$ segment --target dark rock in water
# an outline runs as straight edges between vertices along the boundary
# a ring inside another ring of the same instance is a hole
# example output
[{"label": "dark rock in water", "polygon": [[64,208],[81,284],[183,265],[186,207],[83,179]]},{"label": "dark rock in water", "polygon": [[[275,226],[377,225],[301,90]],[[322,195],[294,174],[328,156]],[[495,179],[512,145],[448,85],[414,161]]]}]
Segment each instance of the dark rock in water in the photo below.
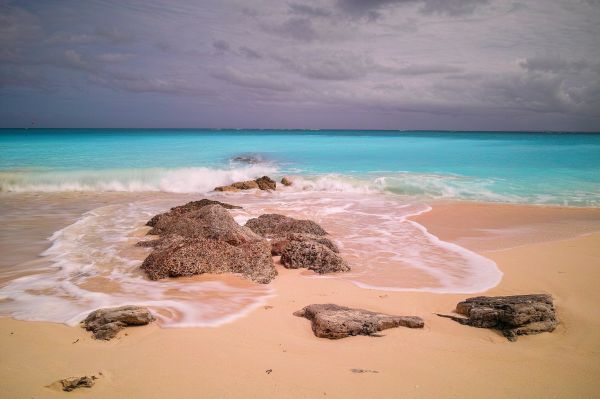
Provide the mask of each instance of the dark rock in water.
[{"label": "dark rock in water", "polygon": [[208,205],[196,210],[173,216],[167,216],[160,218],[153,228],[148,234],[152,234],[164,236],[169,235],[178,235],[184,237],[192,237],[207,238],[224,241],[233,245],[237,245],[252,241],[262,240],[262,238],[247,227],[240,226],[233,218],[227,210],[219,205]]},{"label": "dark rock in water", "polygon": [[287,268],[295,269],[304,267],[321,274],[337,272],[345,272],[350,270],[350,268],[344,259],[338,254],[334,252],[326,246],[314,241],[291,241],[284,249],[281,254],[281,263]]},{"label": "dark rock in water", "polygon": [[242,190],[256,189],[265,190],[276,190],[276,182],[267,176],[264,176],[254,180],[240,182],[236,182],[226,186],[215,187],[214,191],[227,192],[236,192]]},{"label": "dark rock in water", "polygon": [[311,234],[301,233],[290,233],[285,236],[272,239],[271,244],[271,251],[272,255],[276,256],[281,255],[284,250],[291,242],[298,241],[307,241],[316,242],[320,244],[324,245],[334,252],[339,254],[339,250],[336,244],[328,238],[324,236],[319,236]]},{"label": "dark rock in water", "polygon": [[239,163],[252,164],[258,164],[264,162],[264,159],[259,155],[240,155],[232,158],[231,157],[231,161]]},{"label": "dark rock in water", "polygon": [[151,313],[147,308],[136,306],[123,306],[123,307],[99,309],[89,314],[82,322],[82,326],[88,331],[92,331],[95,339],[109,340],[115,337],[120,330],[129,326],[136,326],[145,325],[155,320]]},{"label": "dark rock in water", "polygon": [[283,177],[281,180],[281,184],[283,184],[285,186],[290,186],[294,183],[287,177]]},{"label": "dark rock in water", "polygon": [[301,220],[277,214],[265,214],[255,218],[251,219],[244,225],[261,236],[271,238],[284,236],[291,233],[303,233],[321,236],[328,234],[323,228],[316,223],[310,220]]},{"label": "dark rock in water", "polygon": [[267,176],[263,176],[255,180],[261,190],[275,190],[276,188],[276,182]]},{"label": "dark rock in water", "polygon": [[79,388],[84,388],[82,387],[89,388],[94,385],[94,380],[97,379],[95,376],[84,376],[82,377],[72,377],[60,380],[59,382],[62,386],[62,390],[69,392]]},{"label": "dark rock in water", "polygon": [[350,336],[363,335],[374,335],[381,330],[402,326],[412,328],[421,328],[425,325],[423,321],[420,317],[412,316],[397,316],[378,313],[360,309],[353,309],[333,304],[312,304],[294,313],[295,316],[304,317],[311,320],[313,332],[316,336],[321,338],[338,339]]},{"label": "dark rock in water", "polygon": [[537,334],[543,332],[550,332],[554,330],[558,323],[556,316],[552,296],[544,294],[534,294],[532,295],[500,296],[496,297],[479,297],[469,298],[457,304],[456,312],[465,316],[467,318],[438,314],[439,316],[449,318],[465,325],[482,328],[491,328],[500,330],[510,341],[515,341],[519,335]]},{"label": "dark rock in water", "polygon": [[198,237],[194,238],[186,238],[178,236],[171,236],[166,239],[146,258],[141,267],[150,278],[154,280],[169,277],[188,276],[206,273],[238,273],[258,283],[269,283],[277,274],[270,252],[270,244],[265,240],[245,242],[236,246],[225,241]]},{"label": "dark rock in water", "polygon": [[219,205],[227,209],[242,209],[242,207],[237,206],[217,201],[206,199],[201,199],[203,200],[193,201],[188,203],[184,205],[171,208],[169,212],[164,213],[156,215],[149,220],[146,224],[148,226],[154,227],[158,222],[161,218],[173,218],[185,213],[198,210],[205,206],[212,205]]}]

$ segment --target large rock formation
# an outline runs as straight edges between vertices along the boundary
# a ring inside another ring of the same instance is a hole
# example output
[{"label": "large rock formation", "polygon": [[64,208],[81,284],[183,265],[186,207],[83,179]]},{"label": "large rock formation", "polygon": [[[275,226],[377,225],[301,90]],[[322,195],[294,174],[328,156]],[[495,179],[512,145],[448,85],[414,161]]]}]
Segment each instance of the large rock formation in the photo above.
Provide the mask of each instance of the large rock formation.
[{"label": "large rock formation", "polygon": [[256,189],[265,190],[276,190],[276,182],[267,176],[263,176],[254,180],[245,181],[232,183],[232,184],[224,186],[215,187],[214,191],[231,192],[236,192],[242,190]]},{"label": "large rock formation", "polygon": [[385,329],[401,326],[412,328],[421,328],[425,325],[423,321],[420,317],[412,316],[396,316],[378,313],[360,309],[353,309],[332,304],[312,304],[294,313],[295,316],[304,317],[311,320],[313,332],[316,336],[321,338],[338,339],[350,336],[361,335],[374,335],[378,332]]},{"label": "large rock formation", "polygon": [[465,316],[467,318],[439,314],[439,316],[449,318],[465,325],[482,328],[491,328],[500,330],[509,341],[515,341],[519,335],[537,334],[543,332],[550,332],[554,330],[558,323],[556,316],[552,296],[544,294],[486,297],[485,296],[470,298],[457,304],[456,312]]},{"label": "large rock formation", "polygon": [[154,280],[169,277],[188,276],[206,273],[238,273],[258,283],[269,283],[277,274],[270,252],[270,244],[265,240],[251,241],[233,245],[224,240],[198,237],[192,238],[187,238],[179,236],[170,236],[162,241],[144,261],[141,267],[149,277]]},{"label": "large rock formation", "polygon": [[319,236],[311,234],[299,233],[291,233],[284,236],[271,239],[271,249],[272,255],[276,256],[281,255],[284,250],[290,243],[298,241],[309,241],[316,242],[320,244],[324,245],[334,252],[339,254],[339,250],[336,244],[328,238],[324,236]]},{"label": "large rock formation", "polygon": [[164,216],[158,219],[149,234],[154,234],[163,236],[176,235],[192,238],[206,238],[228,242],[233,245],[237,245],[248,242],[262,240],[262,238],[247,227],[240,226],[233,218],[226,209],[221,206],[216,204],[203,206],[197,210],[176,214],[172,216]]},{"label": "large rock formation", "polygon": [[350,268],[344,259],[339,255],[326,246],[314,241],[291,241],[284,249],[281,254],[281,263],[287,268],[293,269],[300,268],[307,268],[321,274],[328,273],[349,271]]},{"label": "large rock formation", "polygon": [[168,224],[169,220],[173,220],[177,218],[181,215],[192,211],[196,211],[208,205],[219,205],[227,209],[242,209],[241,207],[217,201],[206,199],[200,199],[202,200],[194,201],[190,202],[184,205],[171,208],[170,211],[156,215],[149,220],[145,225],[153,227],[162,219],[165,219],[162,224]]},{"label": "large rock formation", "polygon": [[145,325],[155,320],[151,313],[147,308],[136,306],[123,306],[123,307],[99,309],[90,313],[82,323],[82,327],[89,331],[92,331],[95,339],[109,340],[115,337],[119,331],[128,326],[136,326]]},{"label": "large rock formation", "polygon": [[248,220],[245,226],[249,228],[256,233],[264,237],[271,238],[281,237],[291,233],[299,233],[310,234],[318,236],[323,236],[328,233],[323,228],[313,221],[309,220],[301,220],[277,214],[265,214],[255,218]]}]

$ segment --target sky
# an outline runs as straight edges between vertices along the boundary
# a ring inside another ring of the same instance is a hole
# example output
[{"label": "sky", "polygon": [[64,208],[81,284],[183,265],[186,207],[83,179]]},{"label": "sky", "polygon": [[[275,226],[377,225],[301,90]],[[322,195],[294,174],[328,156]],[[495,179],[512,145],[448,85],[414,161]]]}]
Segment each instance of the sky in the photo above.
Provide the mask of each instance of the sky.
[{"label": "sky", "polygon": [[600,131],[600,0],[324,0],[320,1],[242,0],[162,1],[154,0],[0,1],[0,127],[88,127],[259,128],[449,130],[529,130]]}]

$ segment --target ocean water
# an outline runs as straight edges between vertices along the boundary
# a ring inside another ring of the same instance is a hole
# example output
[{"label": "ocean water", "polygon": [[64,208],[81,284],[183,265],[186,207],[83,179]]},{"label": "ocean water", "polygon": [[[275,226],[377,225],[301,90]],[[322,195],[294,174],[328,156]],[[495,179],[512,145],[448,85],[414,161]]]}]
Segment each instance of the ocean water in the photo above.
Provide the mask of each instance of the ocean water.
[{"label": "ocean water", "polygon": [[[580,206],[597,206],[600,202],[600,134],[566,133],[335,131],[217,130],[92,130],[78,129],[12,130],[0,131],[0,191],[157,191],[183,193],[205,192],[217,185],[262,174],[297,175],[309,181],[314,189],[329,190],[363,189],[427,198],[443,198],[501,202],[550,204]],[[253,165],[232,161],[237,155],[251,155],[262,162]]]},{"label": "ocean water", "polygon": [[[74,325],[92,310],[102,307],[135,304],[149,306],[164,327],[218,326],[244,316],[278,293],[271,285],[258,285],[234,276],[206,276],[150,282],[138,268],[151,249],[135,247],[135,243],[145,238],[145,222],[153,215],[198,198],[206,197],[244,206],[231,212],[238,224],[265,213],[278,213],[319,222],[337,243],[353,270],[349,273],[321,276],[306,271],[300,278],[332,278],[345,280],[363,289],[466,294],[481,293],[499,283],[503,275],[493,261],[468,249],[439,239],[410,218],[431,210],[437,199],[598,207],[600,203],[600,134],[328,131],[136,130],[5,130],[0,132],[0,236],[7,239],[0,268],[0,314],[26,320],[44,320]],[[211,190],[216,186],[267,174],[274,177],[290,176],[295,184],[270,192],[216,193]],[[47,246],[41,251],[39,241],[46,238]],[[28,254],[28,245],[38,250]]]}]

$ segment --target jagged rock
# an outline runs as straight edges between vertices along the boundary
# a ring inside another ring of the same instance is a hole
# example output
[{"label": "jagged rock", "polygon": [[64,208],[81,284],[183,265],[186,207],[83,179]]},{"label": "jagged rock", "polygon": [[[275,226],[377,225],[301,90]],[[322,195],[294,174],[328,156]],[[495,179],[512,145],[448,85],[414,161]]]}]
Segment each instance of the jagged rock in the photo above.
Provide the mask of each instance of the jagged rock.
[{"label": "jagged rock", "polygon": [[361,335],[375,335],[376,333],[385,329],[401,326],[412,328],[421,328],[425,325],[423,321],[420,317],[412,316],[397,316],[378,313],[360,309],[353,309],[333,304],[312,304],[294,313],[295,316],[304,317],[312,321],[312,329],[315,335],[321,338],[338,339],[350,336]]},{"label": "jagged rock", "polygon": [[341,256],[322,244],[312,241],[291,241],[285,248],[281,254],[281,264],[290,269],[307,268],[320,274],[338,272],[345,272],[351,270],[346,262]]},{"label": "jagged rock", "polygon": [[115,337],[120,330],[128,326],[134,326],[145,325],[155,320],[151,313],[147,308],[136,306],[121,306],[123,307],[99,309],[90,313],[82,323],[82,327],[89,331],[92,331],[95,339],[109,340]]},{"label": "jagged rock", "polygon": [[263,176],[255,180],[261,190],[275,190],[276,188],[276,182],[267,176]]},{"label": "jagged rock", "polygon": [[486,297],[485,296],[470,298],[457,304],[456,312],[465,316],[467,318],[448,315],[437,314],[442,317],[446,317],[465,325],[482,328],[491,328],[500,330],[509,341],[515,341],[519,335],[537,334],[543,332],[550,332],[554,330],[558,323],[556,316],[552,296],[544,294]]},{"label": "jagged rock", "polygon": [[291,186],[293,183],[289,178],[285,177],[284,176],[281,180],[281,184],[283,184],[285,186]]},{"label": "jagged rock", "polygon": [[307,241],[316,242],[320,244],[324,245],[334,252],[339,254],[339,250],[336,244],[328,238],[324,236],[319,236],[310,234],[300,233],[290,233],[285,236],[272,239],[271,244],[271,251],[272,255],[276,256],[281,255],[284,250],[291,242],[298,241]]},{"label": "jagged rock", "polygon": [[170,235],[178,235],[184,237],[198,237],[207,238],[224,241],[234,245],[252,241],[262,240],[262,238],[247,227],[240,226],[233,218],[228,211],[219,205],[208,205],[196,210],[180,214],[175,217],[162,217],[148,234],[165,236]]},{"label": "jagged rock", "polygon": [[292,233],[302,233],[320,236],[326,235],[327,233],[323,228],[313,221],[309,220],[301,220],[277,214],[264,214],[256,218],[248,220],[245,226],[249,228],[256,233],[264,237],[271,238],[280,237]]},{"label": "jagged rock", "polygon": [[263,176],[254,180],[238,182],[236,182],[226,186],[215,187],[214,191],[219,191],[236,192],[242,190],[256,189],[265,190],[276,190],[276,182],[267,176]]},{"label": "jagged rock", "polygon": [[171,236],[155,247],[154,251],[146,258],[141,267],[151,280],[155,280],[168,277],[188,276],[206,273],[238,273],[258,283],[269,283],[277,274],[271,255],[269,243],[265,240],[253,241],[241,243],[236,246],[224,241],[199,237],[193,238],[186,238],[178,236]]},{"label": "jagged rock", "polygon": [[82,387],[89,388],[94,385],[94,380],[97,379],[95,376],[84,376],[82,377],[72,377],[60,380],[59,382],[62,387],[62,390],[69,392],[79,388],[84,388]]},{"label": "jagged rock", "polygon": [[148,226],[153,227],[162,219],[173,219],[183,214],[201,209],[203,207],[210,205],[219,205],[227,209],[242,209],[242,207],[237,206],[217,201],[206,199],[202,199],[197,201],[192,201],[184,205],[171,208],[170,211],[156,215],[149,220],[146,224]]}]

